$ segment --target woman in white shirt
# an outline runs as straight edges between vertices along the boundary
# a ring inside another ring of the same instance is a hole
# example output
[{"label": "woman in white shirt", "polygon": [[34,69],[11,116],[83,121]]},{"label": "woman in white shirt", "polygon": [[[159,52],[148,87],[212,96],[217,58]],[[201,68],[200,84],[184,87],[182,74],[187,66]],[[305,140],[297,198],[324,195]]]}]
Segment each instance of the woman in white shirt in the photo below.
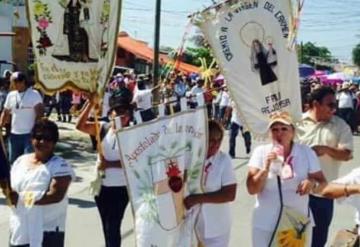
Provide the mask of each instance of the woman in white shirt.
[{"label": "woman in white shirt", "polygon": [[71,167],[65,160],[58,156],[54,155],[54,149],[59,137],[58,127],[52,122],[48,120],[40,120],[35,124],[31,134],[31,141],[34,149],[34,153],[26,154],[19,157],[14,163],[11,170],[11,186],[10,199],[15,208],[13,208],[10,218],[10,247],[63,247],[64,243],[65,221],[68,202],[66,195],[67,190],[72,180],[75,176]]},{"label": "woman in white shirt", "polygon": [[[132,117],[132,108],[131,104],[132,98],[132,94],[128,88],[120,88],[114,91],[109,100],[110,112],[110,124],[102,123],[100,133],[101,139],[102,153],[98,154],[97,167],[99,170],[104,171],[104,177],[101,182],[101,189],[99,194],[94,198],[101,218],[106,247],[116,247],[121,246],[121,236],[120,232],[123,216],[129,200],[127,191],[125,174],[120,160],[120,156],[115,129],[114,117],[120,117],[122,126],[128,126]],[[88,102],[81,114],[77,123],[76,128],[81,131],[91,135],[96,136],[96,127],[94,122],[87,121],[91,109],[96,105],[96,98],[90,98],[90,102]]]},{"label": "woman in white shirt", "polygon": [[[318,183],[325,183],[325,178],[320,168],[319,162],[314,152],[310,147],[300,144],[294,142],[295,130],[292,120],[288,114],[284,112],[282,113],[275,113],[270,119],[269,128],[272,143],[259,146],[255,149],[249,161],[249,169],[247,179],[247,186],[248,192],[252,195],[256,195],[256,204],[253,212],[252,227],[252,247],[261,247],[268,246],[272,239],[272,236],[277,227],[277,222],[281,210],[277,178],[279,175],[281,181],[283,200],[283,204],[287,207],[311,218],[310,210],[308,205],[309,199],[308,195],[313,187]],[[311,237],[309,236],[306,247],[311,241]]]},{"label": "woman in white shirt", "polygon": [[231,225],[231,219],[230,202],[235,199],[237,183],[236,182],[235,173],[232,166],[230,155],[219,150],[224,135],[224,131],[222,127],[218,122],[211,120],[209,123],[209,141],[207,157],[202,176],[202,183],[204,194],[196,194],[187,196],[184,201],[185,207],[188,209],[196,205],[200,205],[200,214],[196,226],[196,231],[200,242],[207,247],[225,247],[229,245]]}]

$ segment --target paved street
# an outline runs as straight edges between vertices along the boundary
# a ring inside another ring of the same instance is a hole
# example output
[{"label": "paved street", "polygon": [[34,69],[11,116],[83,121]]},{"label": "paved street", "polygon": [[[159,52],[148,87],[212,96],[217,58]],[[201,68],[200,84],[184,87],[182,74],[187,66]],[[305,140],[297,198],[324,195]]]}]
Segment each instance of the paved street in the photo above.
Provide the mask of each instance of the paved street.
[{"label": "paved street", "polygon": [[[70,201],[70,205],[68,211],[66,235],[66,246],[75,247],[81,246],[98,247],[104,247],[100,220],[93,199],[88,192],[88,184],[92,175],[92,171],[95,161],[95,154],[91,150],[89,137],[73,131],[74,124],[60,124],[61,134],[61,141],[58,145],[58,151],[74,166],[77,177],[76,181],[71,185],[69,193]],[[238,182],[238,188],[236,202],[233,203],[233,223],[230,247],[251,247],[251,214],[254,202],[254,198],[247,193],[245,183],[247,169],[246,165],[248,160],[245,156],[245,151],[243,145],[243,141],[240,135],[237,141],[238,145],[236,154],[240,157],[232,161],[236,171]],[[350,207],[342,205],[336,205],[335,215],[332,226],[330,236],[331,240],[334,236],[334,232],[341,228],[354,226],[352,221],[354,210]],[[10,209],[5,206],[4,198],[0,195],[0,246],[8,246],[8,217]],[[122,230],[123,236],[123,246],[128,247],[134,247],[134,233],[132,216],[130,207],[127,208]],[[346,173],[360,164],[360,154],[357,152],[360,146],[360,137],[355,137],[355,151],[353,160],[343,165],[341,169],[341,175]],[[222,146],[223,151],[228,151],[228,139],[226,136]]]}]

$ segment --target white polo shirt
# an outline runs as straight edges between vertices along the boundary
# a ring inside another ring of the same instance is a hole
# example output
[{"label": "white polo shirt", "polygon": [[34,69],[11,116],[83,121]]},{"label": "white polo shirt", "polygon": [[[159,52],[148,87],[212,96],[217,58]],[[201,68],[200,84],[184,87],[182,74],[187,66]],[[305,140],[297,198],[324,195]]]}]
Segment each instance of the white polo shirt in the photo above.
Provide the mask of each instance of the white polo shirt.
[{"label": "white polo shirt", "polygon": [[[206,203],[202,204],[201,210],[197,226],[197,230],[206,238],[214,238],[229,233],[231,229],[231,213],[230,202],[225,203]],[[210,161],[211,163],[208,169],[203,171],[203,181],[202,181],[204,193],[214,192],[220,190],[224,186],[236,184],[235,173],[229,155],[221,151],[218,152],[218,153],[206,160],[204,168]]]},{"label": "white polo shirt", "polygon": [[[296,193],[299,183],[306,179],[310,173],[314,173],[320,171],[320,167],[318,159],[314,151],[305,145],[295,143],[289,156],[292,157],[292,161],[294,176],[290,179],[282,180],[282,187],[283,201],[284,205],[305,215],[308,215],[309,211],[309,207],[308,205],[309,199],[308,195],[301,196]],[[256,195],[256,201],[253,213],[252,226],[266,231],[273,231],[280,212],[280,201],[277,180],[277,176],[270,171],[264,187],[262,191]],[[256,147],[250,159],[248,166],[254,168],[263,169],[267,154],[273,150],[273,144],[267,144]]]},{"label": "white polo shirt", "polygon": [[33,88],[29,88],[23,92],[13,91],[9,92],[5,101],[4,108],[10,110],[12,116],[11,125],[11,134],[29,134],[34,126],[36,117],[35,106],[43,102],[41,95],[37,91],[32,89]]}]

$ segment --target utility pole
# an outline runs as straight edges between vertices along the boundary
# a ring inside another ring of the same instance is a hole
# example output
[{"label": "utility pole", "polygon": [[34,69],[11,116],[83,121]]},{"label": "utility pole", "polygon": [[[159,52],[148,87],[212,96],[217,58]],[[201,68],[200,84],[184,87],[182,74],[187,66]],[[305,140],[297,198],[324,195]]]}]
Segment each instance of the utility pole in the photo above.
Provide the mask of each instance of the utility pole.
[{"label": "utility pole", "polygon": [[155,15],[155,23],[154,42],[154,52],[153,71],[153,80],[154,86],[157,86],[159,82],[159,53],[160,47],[159,49],[160,39],[160,35],[161,15],[161,0],[156,0]]}]

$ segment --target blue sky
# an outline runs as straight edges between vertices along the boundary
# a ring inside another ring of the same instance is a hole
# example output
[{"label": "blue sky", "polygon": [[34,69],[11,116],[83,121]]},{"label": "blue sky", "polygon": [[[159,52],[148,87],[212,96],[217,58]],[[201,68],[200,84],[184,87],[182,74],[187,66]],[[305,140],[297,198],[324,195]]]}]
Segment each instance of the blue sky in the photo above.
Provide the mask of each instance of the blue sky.
[{"label": "blue sky", "polygon": [[[346,61],[351,60],[351,49],[358,43],[360,43],[360,0],[348,0],[344,1],[338,0],[305,0],[305,5],[302,17],[302,23],[298,39],[300,41],[310,41],[314,42],[318,45],[328,47],[334,56]],[[161,45],[175,47],[179,46],[188,21],[187,15],[201,9],[212,4],[212,0],[162,0],[162,10]],[[155,0],[124,0],[122,16],[121,29],[128,32],[132,36],[148,42],[152,45],[153,40]]]}]

